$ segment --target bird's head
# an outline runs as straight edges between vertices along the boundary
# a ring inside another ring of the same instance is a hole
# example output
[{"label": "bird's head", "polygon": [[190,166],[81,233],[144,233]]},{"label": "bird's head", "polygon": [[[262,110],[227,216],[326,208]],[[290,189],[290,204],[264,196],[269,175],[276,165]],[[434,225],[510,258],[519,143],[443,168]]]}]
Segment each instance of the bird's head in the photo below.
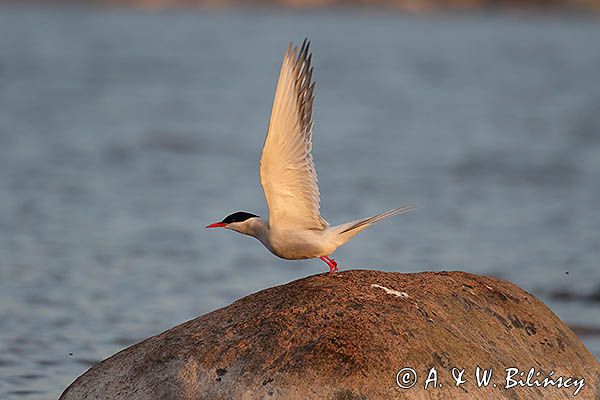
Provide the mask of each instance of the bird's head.
[{"label": "bird's head", "polygon": [[243,234],[250,234],[254,231],[253,226],[254,222],[259,218],[259,216],[246,212],[242,211],[238,211],[225,217],[222,221],[211,224],[205,227],[208,228],[224,228],[233,230]]}]

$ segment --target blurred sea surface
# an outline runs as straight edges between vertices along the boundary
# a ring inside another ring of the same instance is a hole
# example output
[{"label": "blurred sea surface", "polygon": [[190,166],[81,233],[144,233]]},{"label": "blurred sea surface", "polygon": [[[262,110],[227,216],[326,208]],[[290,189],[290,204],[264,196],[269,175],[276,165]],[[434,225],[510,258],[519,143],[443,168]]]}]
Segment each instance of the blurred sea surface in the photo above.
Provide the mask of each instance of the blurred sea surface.
[{"label": "blurred sea surface", "polygon": [[[253,292],[327,270],[319,260],[289,262],[275,258],[256,241],[227,231],[205,231],[204,226],[240,209],[268,216],[259,181],[258,164],[282,55],[289,41],[313,40],[316,87],[314,151],[322,195],[322,213],[333,225],[406,204],[423,205],[417,211],[389,220],[363,232],[335,254],[343,269],[370,268],[389,271],[460,270],[506,278],[543,299],[567,324],[596,327],[600,326],[600,78],[600,25],[597,20],[558,16],[458,15],[417,17],[382,11],[165,11],[1,6],[0,21],[0,399],[52,399],[89,366],[127,346]],[[594,335],[581,337],[594,354],[600,355],[600,339]]]}]

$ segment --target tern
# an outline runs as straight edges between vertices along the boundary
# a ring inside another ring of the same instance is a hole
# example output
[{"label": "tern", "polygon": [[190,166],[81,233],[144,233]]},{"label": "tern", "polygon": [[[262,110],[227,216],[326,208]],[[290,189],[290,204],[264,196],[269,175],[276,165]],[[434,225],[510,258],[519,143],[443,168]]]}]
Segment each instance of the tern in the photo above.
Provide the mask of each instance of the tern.
[{"label": "tern", "polygon": [[211,224],[206,228],[226,228],[258,239],[270,252],[281,258],[291,260],[319,258],[328,265],[330,274],[338,271],[337,262],[330,257],[334,251],[364,229],[384,219],[413,210],[415,206],[409,205],[393,209],[380,214],[331,227],[320,214],[320,198],[316,171],[311,153],[313,124],[312,115],[315,83],[312,78],[310,43],[306,38],[299,51],[291,42],[284,56],[278,81],[269,124],[260,162],[260,177],[269,212],[268,221],[252,213],[239,211],[225,217],[222,221]]}]

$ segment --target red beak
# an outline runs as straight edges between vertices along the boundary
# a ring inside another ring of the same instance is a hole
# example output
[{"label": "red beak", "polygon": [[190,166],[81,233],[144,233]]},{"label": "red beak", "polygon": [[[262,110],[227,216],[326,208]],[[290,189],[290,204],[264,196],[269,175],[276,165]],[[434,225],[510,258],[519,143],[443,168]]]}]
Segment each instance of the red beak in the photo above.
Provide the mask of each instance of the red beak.
[{"label": "red beak", "polygon": [[224,227],[228,224],[226,224],[222,222],[219,222],[211,224],[207,226],[205,227],[207,228],[215,228]]}]

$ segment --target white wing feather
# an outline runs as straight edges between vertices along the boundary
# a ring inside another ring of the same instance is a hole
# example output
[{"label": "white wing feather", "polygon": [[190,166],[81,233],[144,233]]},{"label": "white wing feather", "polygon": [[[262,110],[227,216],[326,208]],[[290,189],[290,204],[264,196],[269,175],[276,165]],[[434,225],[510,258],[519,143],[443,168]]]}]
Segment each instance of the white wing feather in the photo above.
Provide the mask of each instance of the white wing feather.
[{"label": "white wing feather", "polygon": [[309,43],[305,40],[299,52],[290,44],[285,54],[280,73],[268,130],[263,149],[260,165],[261,181],[269,210],[269,223],[271,227],[298,229],[312,229],[319,230],[326,229],[328,224],[320,215],[320,197],[317,182],[317,176],[311,154],[312,144],[312,114],[314,82],[312,82],[311,54],[309,52]]}]

